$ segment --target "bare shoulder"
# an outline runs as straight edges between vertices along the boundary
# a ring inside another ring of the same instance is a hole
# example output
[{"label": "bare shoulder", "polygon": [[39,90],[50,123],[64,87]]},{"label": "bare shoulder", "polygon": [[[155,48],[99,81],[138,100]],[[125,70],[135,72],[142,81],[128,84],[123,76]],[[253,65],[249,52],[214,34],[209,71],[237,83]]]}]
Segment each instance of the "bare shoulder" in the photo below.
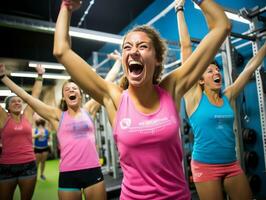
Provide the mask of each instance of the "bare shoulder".
[{"label": "bare shoulder", "polygon": [[170,93],[175,99],[176,97],[177,92],[178,94],[178,80],[180,80],[179,74],[179,69],[177,69],[172,72],[165,75],[162,79],[159,85],[164,89]]}]

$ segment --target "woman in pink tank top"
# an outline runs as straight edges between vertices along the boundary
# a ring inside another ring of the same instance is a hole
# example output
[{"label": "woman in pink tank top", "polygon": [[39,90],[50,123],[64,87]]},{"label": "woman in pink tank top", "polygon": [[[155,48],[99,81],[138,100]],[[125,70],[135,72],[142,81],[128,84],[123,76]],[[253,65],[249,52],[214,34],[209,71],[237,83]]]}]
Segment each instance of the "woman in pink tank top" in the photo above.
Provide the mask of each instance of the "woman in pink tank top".
[{"label": "woman in pink tank top", "polygon": [[[0,155],[0,199],[3,200],[12,199],[17,186],[19,186],[20,192],[20,199],[25,199],[30,200],[33,195],[36,182],[37,169],[36,166],[36,161],[32,145],[32,119],[34,111],[27,105],[22,112],[22,105],[23,103],[21,98],[17,96],[10,96],[5,99],[7,113],[0,105],[0,140],[2,144],[2,151]],[[38,76],[32,90],[32,95],[37,98],[39,97],[42,86],[42,76],[45,70],[40,66],[37,67]],[[0,78],[4,84],[9,78],[4,73],[5,68],[3,64],[0,64]]]},{"label": "woman in pink tank top", "polygon": [[73,79],[93,98],[106,107],[109,120],[113,128],[115,138],[120,156],[120,163],[124,174],[120,199],[175,199],[190,199],[189,191],[182,170],[182,156],[178,132],[179,128],[178,114],[182,97],[201,76],[207,66],[211,61],[230,30],[230,24],[221,7],[211,0],[196,0],[206,17],[210,30],[186,63],[160,80],[166,52],[166,44],[155,30],[148,26],[139,26],[134,28],[126,34],[122,42],[122,60],[124,72],[123,86],[128,89],[124,92],[122,88],[104,80],[80,57],[71,49],[68,32],[72,12],[79,8],[81,4],[79,0],[64,0],[57,19],[54,44],[54,54],[59,62],[65,66]]},{"label": "woman in pink tank top", "polygon": [[[58,191],[59,199],[73,199],[82,200],[82,193],[87,200],[92,199],[105,200],[106,196],[104,178],[102,173],[98,155],[96,148],[95,137],[95,130],[94,125],[89,113],[93,104],[94,106],[93,110],[95,111],[95,102],[88,102],[82,109],[82,93],[80,88],[71,80],[65,82],[62,87],[62,98],[60,108],[53,107],[44,103],[28,94],[21,88],[15,84],[6,76],[3,65],[0,69],[1,74],[3,74],[2,82],[32,107],[40,116],[49,121],[55,130],[57,130],[57,136],[60,146],[59,187]],[[106,79],[113,82],[121,68],[121,61],[119,53],[117,52],[108,55],[109,59],[114,59],[115,63],[107,75]]]}]

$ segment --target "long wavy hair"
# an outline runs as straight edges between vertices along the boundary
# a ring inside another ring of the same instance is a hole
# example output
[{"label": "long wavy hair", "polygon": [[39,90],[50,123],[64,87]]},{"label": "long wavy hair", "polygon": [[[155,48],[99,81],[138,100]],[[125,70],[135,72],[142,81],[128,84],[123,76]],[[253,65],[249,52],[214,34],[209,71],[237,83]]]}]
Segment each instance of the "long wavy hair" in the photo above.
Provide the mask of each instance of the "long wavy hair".
[{"label": "long wavy hair", "polygon": [[[137,26],[132,29],[129,31],[127,33],[124,37],[122,45],[123,47],[124,43],[124,42],[128,34],[132,32],[144,32],[151,40],[153,46],[155,50],[155,54],[156,58],[160,65],[156,66],[155,71],[153,77],[153,84],[157,84],[160,82],[162,75],[164,66],[163,68],[163,66],[167,52],[167,46],[165,40],[162,39],[159,33],[155,29],[151,27],[146,25],[141,25],[143,26]],[[128,88],[129,84],[127,77],[124,74],[120,80],[119,84],[121,88],[126,89]]]}]

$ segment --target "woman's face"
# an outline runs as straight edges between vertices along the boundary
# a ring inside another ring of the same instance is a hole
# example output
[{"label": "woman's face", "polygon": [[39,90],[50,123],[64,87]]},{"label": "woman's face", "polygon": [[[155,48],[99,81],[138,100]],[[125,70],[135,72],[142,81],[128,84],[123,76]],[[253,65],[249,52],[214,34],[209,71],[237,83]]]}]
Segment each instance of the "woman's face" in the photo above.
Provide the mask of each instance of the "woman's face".
[{"label": "woman's face", "polygon": [[65,84],[63,90],[63,97],[67,105],[67,107],[73,107],[80,106],[81,104],[82,96],[81,98],[81,93],[79,88],[76,84],[72,82],[69,82]]},{"label": "woman's face", "polygon": [[22,104],[23,102],[21,98],[19,97],[15,96],[11,98],[9,102],[8,109],[9,112],[15,114],[20,114],[22,110]]},{"label": "woman's face", "polygon": [[201,80],[202,83],[200,84],[204,84],[204,88],[208,87],[209,89],[214,90],[221,89],[222,85],[222,76],[219,69],[216,65],[212,64],[210,64],[206,70],[203,75],[203,80]]},{"label": "woman's face", "polygon": [[128,33],[124,41],[122,48],[122,60],[125,73],[128,79],[130,85],[137,87],[141,86],[148,83],[152,83],[153,76],[155,68],[159,63],[158,62],[155,55],[155,50],[151,40],[144,32],[137,31]]}]

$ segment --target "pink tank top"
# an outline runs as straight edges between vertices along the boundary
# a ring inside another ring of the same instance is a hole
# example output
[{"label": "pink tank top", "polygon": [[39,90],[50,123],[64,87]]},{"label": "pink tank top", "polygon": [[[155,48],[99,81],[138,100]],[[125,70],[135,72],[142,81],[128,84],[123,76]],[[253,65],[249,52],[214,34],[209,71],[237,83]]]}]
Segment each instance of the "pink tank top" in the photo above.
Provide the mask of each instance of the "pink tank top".
[{"label": "pink tank top", "polygon": [[79,170],[92,168],[100,166],[98,154],[96,149],[94,124],[86,111],[82,110],[77,116],[73,117],[69,115],[67,111],[62,113],[62,115],[59,126],[57,136],[59,141],[60,147],[60,172]]},{"label": "pink tank top", "polygon": [[117,113],[114,128],[114,136],[119,152],[120,162],[123,172],[123,177],[121,194],[120,199],[125,200],[147,199],[190,200],[190,195],[183,171],[182,158],[182,153],[179,132],[179,117],[172,97],[164,90],[160,87],[156,86],[160,99],[160,107],[156,112],[149,114],[145,114],[137,111],[129,95],[127,90],[123,92],[121,101]]},{"label": "pink tank top", "polygon": [[30,162],[35,160],[35,155],[33,151],[32,136],[32,129],[31,125],[24,115],[21,115],[21,119],[19,123],[18,123],[9,115],[5,124],[5,125],[1,131],[2,150],[2,154],[0,154],[0,164],[20,164]]}]

